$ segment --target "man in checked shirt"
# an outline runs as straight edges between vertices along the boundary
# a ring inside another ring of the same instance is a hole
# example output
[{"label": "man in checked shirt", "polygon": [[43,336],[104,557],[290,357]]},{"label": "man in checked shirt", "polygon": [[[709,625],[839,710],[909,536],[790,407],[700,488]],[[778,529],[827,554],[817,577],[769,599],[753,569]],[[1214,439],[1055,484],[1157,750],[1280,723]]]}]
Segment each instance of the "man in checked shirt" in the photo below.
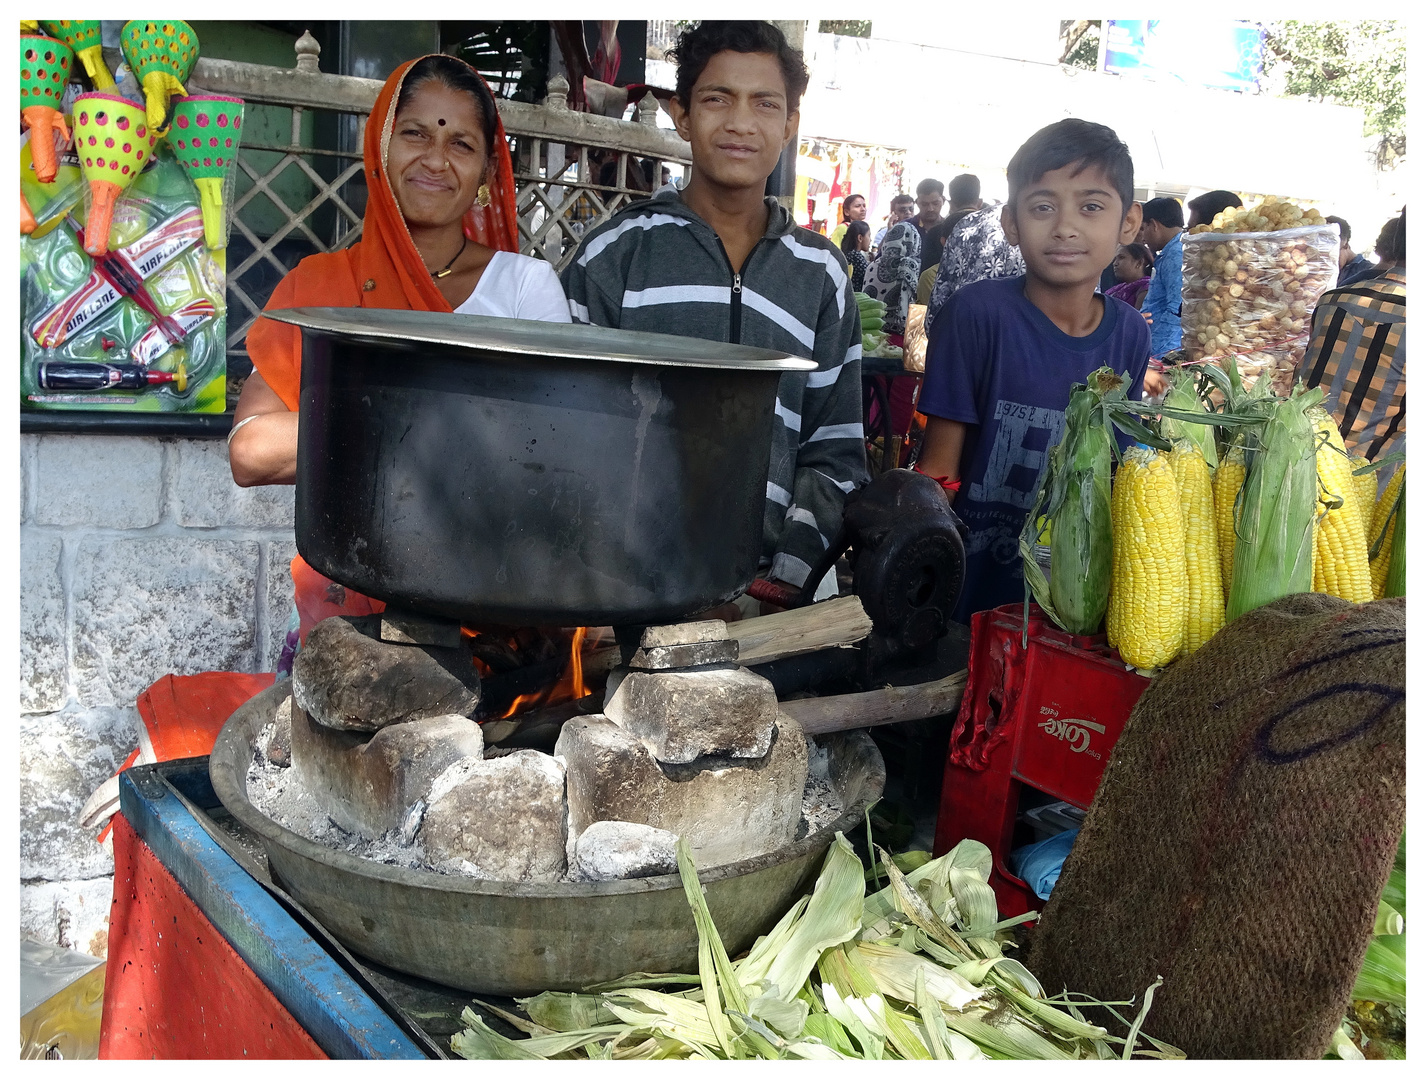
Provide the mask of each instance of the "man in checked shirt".
[{"label": "man in checked shirt", "polygon": [[[1382,265],[1376,276],[1322,294],[1313,314],[1311,340],[1301,368],[1304,384],[1324,388],[1324,404],[1337,423],[1348,453],[1374,460],[1385,453],[1406,449],[1406,215],[1404,206],[1400,215],[1383,230]],[[1391,470],[1383,470],[1383,482]]]}]

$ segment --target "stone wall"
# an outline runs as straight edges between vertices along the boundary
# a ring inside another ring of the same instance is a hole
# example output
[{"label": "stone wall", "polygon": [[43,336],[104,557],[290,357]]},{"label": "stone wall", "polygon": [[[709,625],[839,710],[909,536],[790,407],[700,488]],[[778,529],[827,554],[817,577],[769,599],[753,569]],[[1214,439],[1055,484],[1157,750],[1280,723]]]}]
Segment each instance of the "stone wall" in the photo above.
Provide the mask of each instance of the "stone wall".
[{"label": "stone wall", "polygon": [[113,858],[77,823],[81,807],[138,744],[137,695],[162,676],[218,670],[272,671],[282,648],[291,601],[290,561],[294,554],[292,487],[240,489],[231,480],[224,440],[46,434],[21,437],[20,713],[21,935],[105,956]]}]

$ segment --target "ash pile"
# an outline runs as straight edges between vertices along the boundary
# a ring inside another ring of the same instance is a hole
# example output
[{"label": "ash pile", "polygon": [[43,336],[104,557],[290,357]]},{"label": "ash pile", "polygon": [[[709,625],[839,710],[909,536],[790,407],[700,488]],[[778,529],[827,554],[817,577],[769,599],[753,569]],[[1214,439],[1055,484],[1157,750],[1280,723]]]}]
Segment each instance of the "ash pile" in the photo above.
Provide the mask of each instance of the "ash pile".
[{"label": "ash pile", "polygon": [[738,646],[720,620],[647,628],[606,685],[603,713],[575,716],[564,723],[552,753],[487,747],[476,714],[481,684],[461,644],[411,636],[392,624],[337,617],[315,626],[294,665],[292,694],[260,739],[248,776],[248,796],[261,812],[309,839],[381,862],[444,873],[515,882],[597,881],[675,873],[675,840],[686,838],[697,866],[706,869],[777,851],[841,815],[827,777],[826,754],[781,710],[771,682],[738,665]]}]

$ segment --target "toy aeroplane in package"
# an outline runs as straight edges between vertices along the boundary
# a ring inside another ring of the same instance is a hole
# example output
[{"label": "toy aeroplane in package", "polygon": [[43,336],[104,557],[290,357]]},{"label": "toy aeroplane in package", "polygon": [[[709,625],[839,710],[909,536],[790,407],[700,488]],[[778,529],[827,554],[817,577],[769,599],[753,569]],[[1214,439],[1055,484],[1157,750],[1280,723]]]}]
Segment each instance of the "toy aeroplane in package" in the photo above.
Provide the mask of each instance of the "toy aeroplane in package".
[{"label": "toy aeroplane in package", "polygon": [[[214,303],[206,298],[198,298],[169,315],[161,313],[143,283],[204,239],[204,227],[201,209],[195,205],[178,212],[129,245],[94,260],[94,269],[83,285],[44,311],[30,326],[30,333],[40,346],[51,350],[98,319],[123,297],[133,301],[153,320],[153,324],[128,351],[135,362],[146,367],[218,312]],[[66,223],[83,246],[83,228],[70,216]]]}]

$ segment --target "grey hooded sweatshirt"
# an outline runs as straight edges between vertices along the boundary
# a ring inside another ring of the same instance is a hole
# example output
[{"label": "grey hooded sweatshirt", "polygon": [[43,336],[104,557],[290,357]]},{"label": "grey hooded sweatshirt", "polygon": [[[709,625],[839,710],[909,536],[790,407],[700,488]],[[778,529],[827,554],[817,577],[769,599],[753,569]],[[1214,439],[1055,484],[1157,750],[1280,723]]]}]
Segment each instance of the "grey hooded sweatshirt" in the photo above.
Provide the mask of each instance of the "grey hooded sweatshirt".
[{"label": "grey hooded sweatshirt", "polygon": [[825,237],[795,225],[789,212],[770,197],[767,231],[747,258],[741,273],[735,273],[715,231],[686,205],[675,190],[630,205],[587,234],[561,278],[574,321],[630,330],[676,334],[775,350],[816,361],[817,371],[781,375],[764,513],[763,565],[772,577],[800,586],[839,528],[846,494],[867,481],[862,416],[860,320],[843,255]]}]

